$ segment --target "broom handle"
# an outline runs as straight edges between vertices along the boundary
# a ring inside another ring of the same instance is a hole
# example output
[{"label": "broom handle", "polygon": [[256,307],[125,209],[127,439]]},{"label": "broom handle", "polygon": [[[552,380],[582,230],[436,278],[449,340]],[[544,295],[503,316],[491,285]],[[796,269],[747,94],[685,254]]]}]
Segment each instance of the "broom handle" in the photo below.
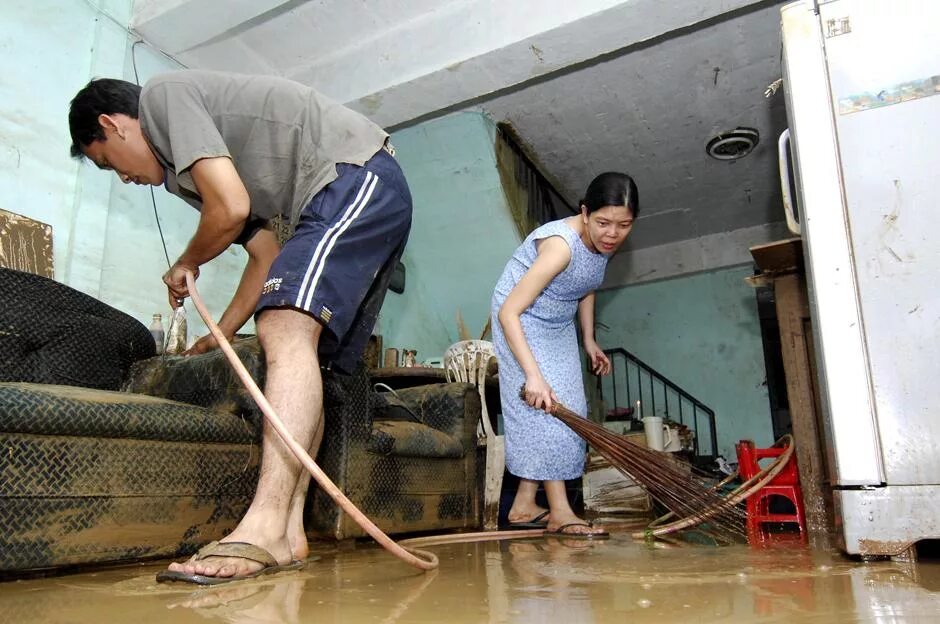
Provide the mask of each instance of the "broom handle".
[{"label": "broom handle", "polygon": [[[557,415],[566,416],[570,418],[582,418],[582,417],[568,408],[558,401],[554,401],[549,409],[542,410],[552,415]],[[520,387],[519,395],[520,399],[526,402],[525,389],[525,385]]]}]

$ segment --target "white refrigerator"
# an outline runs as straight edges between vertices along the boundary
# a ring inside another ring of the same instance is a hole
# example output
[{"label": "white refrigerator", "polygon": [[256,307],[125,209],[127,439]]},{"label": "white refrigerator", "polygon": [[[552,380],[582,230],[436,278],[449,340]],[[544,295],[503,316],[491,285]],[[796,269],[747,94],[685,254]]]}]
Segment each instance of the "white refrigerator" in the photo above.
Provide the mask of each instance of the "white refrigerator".
[{"label": "white refrigerator", "polygon": [[[784,78],[789,129],[780,139],[782,180],[789,225],[803,237],[818,367],[828,468],[840,545],[848,554],[900,556],[919,540],[940,537],[940,0],[802,0],[781,8]],[[786,171],[787,152],[794,167]]]}]

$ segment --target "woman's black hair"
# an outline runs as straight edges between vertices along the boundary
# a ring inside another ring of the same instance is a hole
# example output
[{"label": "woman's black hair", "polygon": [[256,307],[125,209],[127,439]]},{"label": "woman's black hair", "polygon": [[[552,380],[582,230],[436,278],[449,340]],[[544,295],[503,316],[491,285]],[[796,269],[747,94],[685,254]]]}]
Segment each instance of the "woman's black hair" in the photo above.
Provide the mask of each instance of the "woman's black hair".
[{"label": "woman's black hair", "polygon": [[626,174],[617,172],[606,172],[599,175],[589,184],[584,199],[580,200],[579,205],[586,207],[588,215],[606,206],[626,206],[635,220],[639,215],[639,208],[638,189],[632,177]]},{"label": "woman's black hair", "polygon": [[68,119],[72,141],[70,152],[72,157],[80,159],[84,157],[83,149],[96,140],[104,140],[105,136],[98,119],[99,115],[123,114],[134,119],[138,119],[138,110],[141,87],[128,81],[104,78],[92,80],[78,92],[71,102]]}]

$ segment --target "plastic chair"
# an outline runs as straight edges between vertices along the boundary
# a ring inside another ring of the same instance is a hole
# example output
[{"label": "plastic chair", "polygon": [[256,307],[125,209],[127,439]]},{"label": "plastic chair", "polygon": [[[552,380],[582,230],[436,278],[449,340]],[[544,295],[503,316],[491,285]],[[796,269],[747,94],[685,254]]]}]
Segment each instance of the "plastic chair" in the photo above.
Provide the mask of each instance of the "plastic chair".
[{"label": "plastic chair", "polygon": [[[747,528],[750,541],[762,541],[768,537],[763,525],[769,523],[794,523],[798,525],[800,535],[803,540],[807,537],[804,505],[795,455],[793,455],[779,474],[758,492],[748,498],[746,502]],[[759,463],[761,459],[778,457],[785,451],[785,447],[773,447],[765,449],[756,448],[751,440],[741,440],[736,446],[740,476],[743,482],[759,473],[761,469]],[[770,513],[770,501],[773,496],[783,497],[791,503],[794,509],[793,513]]]},{"label": "plastic chair", "polygon": [[484,530],[494,530],[498,528],[499,503],[505,466],[505,445],[504,436],[495,434],[486,406],[485,381],[487,366],[490,360],[495,357],[495,348],[491,342],[480,340],[469,340],[455,343],[446,350],[444,356],[445,377],[448,381],[465,382],[475,385],[480,395],[481,407],[481,417],[478,427],[478,446],[486,446],[486,458],[483,520]]}]

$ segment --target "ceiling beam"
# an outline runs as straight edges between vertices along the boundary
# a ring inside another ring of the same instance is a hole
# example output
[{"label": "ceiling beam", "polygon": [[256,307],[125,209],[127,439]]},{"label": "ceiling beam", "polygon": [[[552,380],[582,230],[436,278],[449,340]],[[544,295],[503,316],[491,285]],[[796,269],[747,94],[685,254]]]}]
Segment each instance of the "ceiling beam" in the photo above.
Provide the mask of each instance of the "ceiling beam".
[{"label": "ceiling beam", "polygon": [[[363,4],[349,5],[347,20],[331,33],[328,21],[342,5],[341,0],[136,0],[132,25],[144,37],[189,67],[281,75],[309,85],[367,115],[380,124],[392,129],[444,112],[469,106],[539,81],[623,54],[633,49],[774,4],[781,0],[578,0],[549,0],[495,3],[490,0],[442,0],[431,9],[402,14],[403,18],[376,29],[375,16],[395,13],[398,0],[362,0]],[[355,27],[356,18],[372,22],[364,31]]]},{"label": "ceiling beam", "polygon": [[[343,98],[350,107],[364,113],[385,127],[401,127],[433,115],[475,104],[513,89],[616,56],[646,42],[654,42],[773,4],[777,1],[759,0],[675,0],[665,3],[660,0],[631,0],[514,42],[401,79],[394,83],[348,98]],[[352,72],[364,59],[346,59],[345,72]],[[434,56],[434,50],[414,50],[425,58]],[[319,85],[319,89],[329,91],[329,86]]]},{"label": "ceiling beam", "polygon": [[169,54],[178,55],[237,29],[267,13],[296,4],[295,0],[135,0],[131,26],[134,30]]}]

